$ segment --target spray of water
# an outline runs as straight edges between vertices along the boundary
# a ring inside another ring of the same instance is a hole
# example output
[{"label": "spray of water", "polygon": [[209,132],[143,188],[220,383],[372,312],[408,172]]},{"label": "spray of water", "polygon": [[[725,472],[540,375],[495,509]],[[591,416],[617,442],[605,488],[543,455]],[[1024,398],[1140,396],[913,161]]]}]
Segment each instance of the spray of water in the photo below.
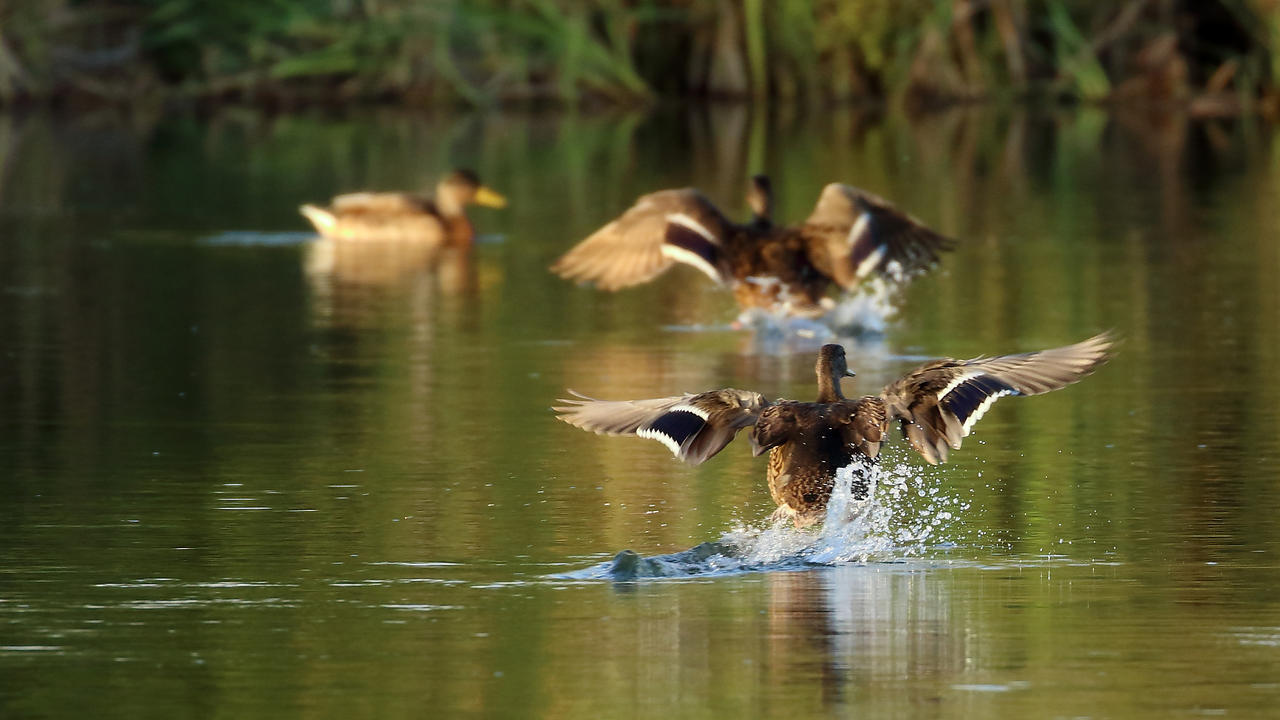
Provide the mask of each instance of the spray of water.
[{"label": "spray of water", "polygon": [[[759,524],[741,524],[725,532],[718,540],[706,542],[683,552],[646,557],[629,550],[621,551],[610,561],[567,575],[571,577],[623,580],[659,577],[684,577],[792,569],[822,565],[881,562],[927,557],[936,549],[946,547],[952,542],[949,532],[969,503],[939,490],[935,469],[922,470],[913,466],[873,467],[863,472],[852,466],[839,470],[835,489],[828,505],[826,521],[817,529],[795,529],[788,520]],[[852,490],[856,480],[871,483],[865,499],[856,499]]]},{"label": "spray of water", "polygon": [[878,277],[867,280],[855,293],[846,296],[838,302],[829,302],[829,308],[819,317],[799,316],[791,314],[791,304],[783,302],[771,310],[756,308],[747,309],[740,313],[735,325],[754,330],[756,345],[765,351],[790,352],[815,348],[829,342],[878,338],[884,334],[897,311],[894,301],[896,286],[890,281]]},{"label": "spray of water", "polygon": [[875,277],[864,282],[854,294],[846,296],[829,311],[824,318],[825,323],[841,336],[858,336],[883,334],[897,311],[894,300],[898,286],[893,281],[880,277]]}]

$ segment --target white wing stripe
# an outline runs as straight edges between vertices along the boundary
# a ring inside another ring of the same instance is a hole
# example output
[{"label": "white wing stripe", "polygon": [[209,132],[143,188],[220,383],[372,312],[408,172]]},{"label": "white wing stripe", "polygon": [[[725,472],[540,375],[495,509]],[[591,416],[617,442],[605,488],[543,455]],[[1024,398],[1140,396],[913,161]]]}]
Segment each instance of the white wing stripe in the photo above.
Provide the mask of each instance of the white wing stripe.
[{"label": "white wing stripe", "polygon": [[680,451],[680,447],[672,437],[658,430],[651,428],[642,428],[635,433],[639,437],[657,440],[663,444],[677,457],[679,457]]},{"label": "white wing stripe", "polygon": [[708,420],[709,416],[708,411],[689,404],[679,404],[671,407],[667,412],[684,411],[695,415],[699,417],[703,420]]},{"label": "white wing stripe", "polygon": [[662,254],[670,259],[690,265],[701,271],[717,283],[723,284],[724,280],[719,271],[705,260],[702,256],[674,245],[664,244],[661,248]]},{"label": "white wing stripe", "polygon": [[675,223],[683,226],[697,233],[713,244],[717,245],[721,244],[707,228],[692,217],[683,213],[674,213],[666,215],[666,220],[671,223]]},{"label": "white wing stripe", "polygon": [[1004,396],[1016,394],[1013,390],[1003,390],[985,398],[972,412],[962,427],[962,437],[967,437],[973,425],[980,419],[996,400]]},{"label": "white wing stripe", "polygon": [[984,375],[985,373],[981,371],[973,371],[960,374],[941,390],[937,393],[936,398],[938,402],[942,402],[946,395],[961,384],[971,379]]},{"label": "white wing stripe", "polygon": [[854,245],[856,242],[866,230],[871,220],[870,213],[863,211],[852,226],[846,240],[850,246]]},{"label": "white wing stripe", "polygon": [[855,272],[857,277],[864,277],[874,271],[886,255],[888,249],[887,245],[883,244],[879,246],[859,264]]}]

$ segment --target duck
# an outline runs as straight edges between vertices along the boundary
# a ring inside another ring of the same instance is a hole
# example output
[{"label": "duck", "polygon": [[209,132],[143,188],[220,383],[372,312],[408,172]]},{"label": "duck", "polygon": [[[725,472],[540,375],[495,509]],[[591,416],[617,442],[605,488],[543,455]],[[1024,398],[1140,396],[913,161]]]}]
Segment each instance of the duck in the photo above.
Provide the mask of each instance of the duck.
[{"label": "duck", "polygon": [[818,392],[815,401],[769,400],[758,392],[729,388],[662,398],[625,401],[598,400],[575,392],[552,408],[559,420],[596,434],[648,438],[662,443],[679,459],[695,467],[717,454],[746,428],[754,457],[768,452],[766,479],[776,509],[770,519],[775,522],[790,519],[798,529],[823,522],[839,469],[853,467],[852,499],[866,501],[873,487],[871,475],[894,422],[907,442],[929,465],[945,462],[997,399],[1010,396],[1037,395],[1060,389],[1092,373],[1110,358],[1114,341],[1108,331],[1075,344],[1032,352],[962,360],[942,358],[918,366],[874,395],[847,399],[840,386],[843,378],[853,376],[843,345],[829,344],[820,347],[815,365]]},{"label": "duck", "polygon": [[328,207],[305,204],[298,209],[312,223],[319,234],[328,239],[350,241],[416,241],[440,246],[469,247],[474,237],[474,228],[465,213],[466,206],[472,204],[496,208],[506,207],[506,198],[482,184],[474,171],[456,168],[438,182],[433,197],[412,193],[392,192],[359,192],[335,196]]},{"label": "duck", "polygon": [[640,197],[627,211],[574,246],[552,264],[551,271],[565,278],[611,292],[651,281],[679,262],[694,267],[719,285],[730,288],[741,310],[762,309],[775,314],[819,318],[834,306],[827,294],[833,290],[851,291],[872,275],[900,282],[937,264],[940,252],[955,249],[955,240],[934,231],[880,197],[847,184],[833,183],[824,186],[813,211],[803,223],[793,226],[776,225],[773,219],[773,189],[768,177],[760,173],[749,180],[746,197],[753,216],[744,224],[731,221],[695,187],[661,190]]}]

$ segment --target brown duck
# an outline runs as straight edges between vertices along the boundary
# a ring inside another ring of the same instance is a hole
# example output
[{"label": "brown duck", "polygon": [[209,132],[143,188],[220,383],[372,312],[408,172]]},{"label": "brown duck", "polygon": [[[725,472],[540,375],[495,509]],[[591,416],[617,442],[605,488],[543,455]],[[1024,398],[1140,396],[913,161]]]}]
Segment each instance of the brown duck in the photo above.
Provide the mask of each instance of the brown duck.
[{"label": "brown duck", "polygon": [[666,398],[630,401],[601,401],[578,395],[553,408],[564,422],[599,434],[632,435],[659,440],[681,459],[696,466],[719,452],[743,429],[748,428],[754,456],[769,450],[767,481],[777,508],[773,519],[790,517],[799,528],[823,521],[838,469],[851,465],[861,468],[852,487],[855,499],[865,499],[868,492],[866,473],[878,460],[880,447],[892,422],[897,420],[908,443],[932,465],[944,461],[997,399],[1013,395],[1035,395],[1058,389],[1081,379],[1108,359],[1113,340],[1106,332],[1073,345],[1029,353],[967,360],[941,359],[919,366],[875,395],[847,400],[840,389],[841,378],[850,375],[843,346],[831,344],[821,347],[816,364],[818,395],[814,402],[770,401],[757,392],[729,389]]},{"label": "brown duck", "polygon": [[698,190],[691,188],[665,190],[642,196],[630,209],[571,249],[551,266],[552,271],[570,280],[594,283],[600,289],[612,291],[650,281],[678,262],[693,266],[718,283],[731,288],[742,309],[757,307],[799,315],[820,315],[831,305],[826,296],[833,288],[852,290],[869,275],[900,279],[935,265],[940,251],[952,249],[955,241],[936,233],[876,195],[838,182],[825,186],[811,215],[800,226],[776,226],[772,220],[772,192],[767,176],[753,176],[747,198],[754,216],[744,225],[730,221]]},{"label": "brown duck", "polygon": [[311,221],[320,235],[335,240],[374,241],[415,241],[456,247],[469,246],[474,236],[474,228],[465,213],[466,206],[472,204],[500,208],[507,204],[504,197],[481,184],[474,171],[458,169],[443,177],[437,185],[434,197],[401,192],[362,192],[340,195],[334,198],[330,207],[324,208],[308,204],[300,207],[300,212]]}]

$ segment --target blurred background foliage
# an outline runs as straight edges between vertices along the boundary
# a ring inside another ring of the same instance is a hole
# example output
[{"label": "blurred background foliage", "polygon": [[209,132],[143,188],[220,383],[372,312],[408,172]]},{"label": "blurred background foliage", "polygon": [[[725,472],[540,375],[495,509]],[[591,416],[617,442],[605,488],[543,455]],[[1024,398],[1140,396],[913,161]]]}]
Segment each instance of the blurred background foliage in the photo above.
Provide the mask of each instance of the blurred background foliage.
[{"label": "blurred background foliage", "polygon": [[1183,106],[1198,115],[1232,114],[1253,108],[1275,112],[1280,71],[1280,0],[537,0],[6,0],[0,4],[0,102],[130,102],[180,99],[230,100],[280,106],[378,101],[414,105],[531,103],[633,105],[670,97],[781,98],[816,103],[867,99],[901,101],[917,107],[1031,95],[1083,101],[1139,101]]}]

